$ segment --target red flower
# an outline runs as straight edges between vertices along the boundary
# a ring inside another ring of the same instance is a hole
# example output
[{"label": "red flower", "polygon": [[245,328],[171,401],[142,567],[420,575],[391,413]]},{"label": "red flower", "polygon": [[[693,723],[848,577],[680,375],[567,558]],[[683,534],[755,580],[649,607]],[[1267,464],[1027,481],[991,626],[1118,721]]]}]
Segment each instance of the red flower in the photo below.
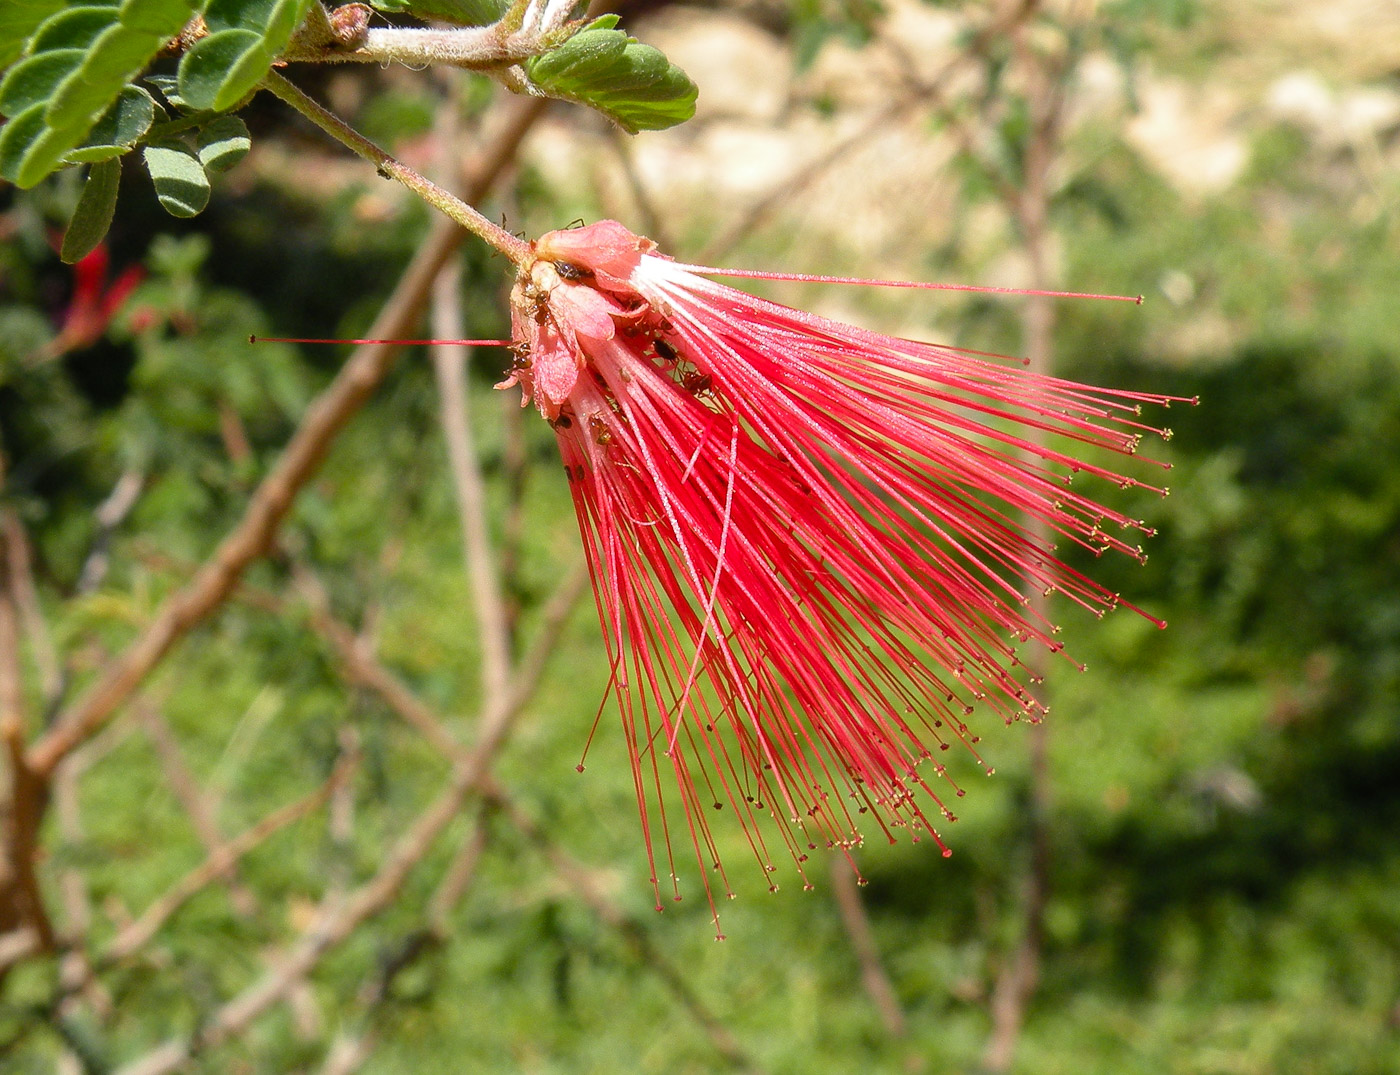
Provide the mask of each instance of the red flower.
[{"label": "red flower", "polygon": [[1025,526],[1034,517],[1083,547],[1143,555],[1118,532],[1145,526],[1076,492],[1069,479],[1081,470],[1127,486],[1137,482],[1039,443],[1028,429],[1131,455],[1146,427],[1137,421],[1140,404],[1169,398],[1091,388],[945,347],[888,337],[791,309],[709,281],[611,220],[539,238],[511,297],[518,361],[506,385],[518,383],[556,430],[592,573],[648,851],[662,843],[677,900],[673,844],[682,838],[732,897],[710,828],[716,810],[734,812],[766,873],[778,849],[759,821],[767,814],[800,874],[810,849],[854,846],[863,813],[887,836],[898,826],[941,840],[929,815],[954,820],[945,800],[963,794],[939,758],[954,742],[977,755],[965,718],[979,702],[1006,720],[1040,719],[1042,708],[1012,672],[1021,643],[1061,650],[1052,625],[1027,606],[1026,585],[1060,592],[1099,614],[1125,602],[1056,558]]},{"label": "red flower", "polygon": [[63,316],[59,333],[47,348],[47,356],[52,358],[93,345],[104,335],[111,321],[134,289],[144,277],[144,270],[139,266],[128,266],[109,284],[107,279],[110,259],[104,242],[73,265],[73,286],[72,295]]}]

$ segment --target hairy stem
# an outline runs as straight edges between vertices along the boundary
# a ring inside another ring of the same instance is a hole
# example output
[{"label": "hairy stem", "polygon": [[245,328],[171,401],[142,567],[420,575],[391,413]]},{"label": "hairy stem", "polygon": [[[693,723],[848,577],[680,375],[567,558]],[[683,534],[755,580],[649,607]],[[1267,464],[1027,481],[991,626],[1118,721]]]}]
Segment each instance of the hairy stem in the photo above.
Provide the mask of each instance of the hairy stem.
[{"label": "hairy stem", "polygon": [[399,182],[468,231],[482,239],[520,266],[529,257],[529,245],[498,226],[465,202],[399,161],[376,144],[362,135],[274,71],[269,73],[261,85],[345,146],[375,165],[380,174]]},{"label": "hairy stem", "polygon": [[543,49],[534,34],[518,38],[502,33],[494,26],[442,29],[410,28],[367,28],[357,48],[350,49],[304,47],[288,51],[286,59],[307,62],[402,63],[413,67],[448,65],[479,72],[520,62],[540,53]]}]

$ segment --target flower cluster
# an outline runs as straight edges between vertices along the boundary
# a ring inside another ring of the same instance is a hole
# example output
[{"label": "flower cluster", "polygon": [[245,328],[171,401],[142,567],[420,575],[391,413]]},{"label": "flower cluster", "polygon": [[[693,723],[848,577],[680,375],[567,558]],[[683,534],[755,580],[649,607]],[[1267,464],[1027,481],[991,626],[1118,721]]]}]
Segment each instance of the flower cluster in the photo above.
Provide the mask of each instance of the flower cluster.
[{"label": "flower cluster", "polygon": [[978,703],[1006,720],[1039,720],[1044,710],[1017,676],[1018,647],[1032,642],[1059,651],[1056,629],[1025,596],[1028,588],[1058,592],[1100,614],[1126,602],[1058,559],[1045,529],[1091,550],[1143,555],[1125,534],[1145,526],[1080,494],[1069,480],[1077,472],[1138,484],[1054,446],[1070,442],[1132,454],[1145,431],[1139,407],[1168,397],[1098,389],[1031,373],[1004,360],[878,334],[788,308],[721,285],[655,252],[655,246],[612,220],[540,237],[511,297],[517,361],[505,385],[518,384],[555,430],[585,543],[652,869],[662,847],[676,899],[674,845],[684,840],[720,890],[733,896],[711,829],[715,811],[733,811],[766,874],[782,849],[799,869],[817,846],[851,847],[866,818],[888,837],[901,826],[942,843],[934,822],[962,792],[940,757],[953,745],[977,752],[966,718]]}]

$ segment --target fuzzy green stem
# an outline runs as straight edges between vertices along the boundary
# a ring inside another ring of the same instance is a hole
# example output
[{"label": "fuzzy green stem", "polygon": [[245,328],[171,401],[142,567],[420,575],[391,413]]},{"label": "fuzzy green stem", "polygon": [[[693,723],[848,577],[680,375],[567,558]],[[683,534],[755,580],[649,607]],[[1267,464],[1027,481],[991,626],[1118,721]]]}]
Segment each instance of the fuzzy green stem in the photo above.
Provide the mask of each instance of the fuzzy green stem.
[{"label": "fuzzy green stem", "polygon": [[505,231],[468,204],[405,165],[322,106],[273,70],[268,74],[261,85],[345,146],[375,165],[381,175],[400,182],[466,230],[479,237],[522,267],[529,259],[529,244]]}]

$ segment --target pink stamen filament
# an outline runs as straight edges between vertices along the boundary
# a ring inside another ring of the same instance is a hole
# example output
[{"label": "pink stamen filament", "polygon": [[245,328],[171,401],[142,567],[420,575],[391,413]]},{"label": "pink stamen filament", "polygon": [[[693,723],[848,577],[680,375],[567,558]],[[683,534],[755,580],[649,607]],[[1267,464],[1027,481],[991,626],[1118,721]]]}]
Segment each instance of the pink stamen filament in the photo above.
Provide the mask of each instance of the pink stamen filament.
[{"label": "pink stamen filament", "polygon": [[300,338],[274,337],[250,335],[249,344],[266,343],[280,343],[318,345],[346,344],[351,345],[393,345],[408,346],[417,345],[432,346],[437,345],[495,347],[509,348],[514,344],[512,340],[485,339],[343,338]]},{"label": "pink stamen filament", "polygon": [[789,273],[703,266],[672,262],[674,268],[688,272],[712,276],[798,282],[899,288],[1062,298],[1076,298],[1128,302],[1141,306],[1145,297],[1140,294],[1134,296],[992,286],[984,286],[918,281],[903,281],[796,273]]}]

